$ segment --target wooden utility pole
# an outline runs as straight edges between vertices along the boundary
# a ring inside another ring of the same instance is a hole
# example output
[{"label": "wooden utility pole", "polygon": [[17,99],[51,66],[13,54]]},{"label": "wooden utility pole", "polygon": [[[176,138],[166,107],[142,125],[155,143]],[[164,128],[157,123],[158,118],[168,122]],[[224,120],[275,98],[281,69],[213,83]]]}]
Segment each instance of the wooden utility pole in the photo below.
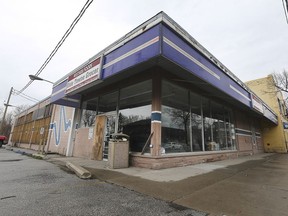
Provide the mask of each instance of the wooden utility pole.
[{"label": "wooden utility pole", "polygon": [[4,122],[5,120],[8,107],[9,105],[10,107],[9,101],[10,103],[10,99],[13,91],[13,87],[11,87],[9,95],[6,103],[4,104],[5,108],[1,124],[1,131],[0,132],[3,133]]}]

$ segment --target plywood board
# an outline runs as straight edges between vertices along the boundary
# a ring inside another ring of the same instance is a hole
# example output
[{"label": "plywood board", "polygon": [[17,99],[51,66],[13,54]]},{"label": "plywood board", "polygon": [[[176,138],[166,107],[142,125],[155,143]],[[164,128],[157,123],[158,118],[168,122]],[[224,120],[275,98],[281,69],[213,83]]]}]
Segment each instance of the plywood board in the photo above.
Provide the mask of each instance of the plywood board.
[{"label": "plywood board", "polygon": [[92,158],[96,160],[103,160],[103,146],[105,129],[106,125],[107,117],[105,116],[98,116],[96,117],[95,126],[94,137],[94,141],[93,145],[92,150],[93,157]]}]

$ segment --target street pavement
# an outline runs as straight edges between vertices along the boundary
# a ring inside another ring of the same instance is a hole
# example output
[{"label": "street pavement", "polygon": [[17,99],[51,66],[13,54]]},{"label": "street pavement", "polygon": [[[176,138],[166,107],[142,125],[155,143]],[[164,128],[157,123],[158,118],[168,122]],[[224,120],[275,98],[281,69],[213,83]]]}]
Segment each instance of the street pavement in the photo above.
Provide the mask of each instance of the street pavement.
[{"label": "street pavement", "polygon": [[[288,154],[259,154],[257,155],[241,157],[235,159],[175,168],[160,170],[154,170],[131,167],[124,169],[108,169],[107,162],[90,160],[73,157],[64,157],[57,155],[48,155],[45,160],[64,168],[66,162],[69,161],[84,167],[92,173],[93,178],[104,182],[123,187],[157,199],[162,200],[179,209],[184,208],[188,208],[196,210],[200,215],[204,215],[217,216],[232,216],[236,215],[255,216],[288,216]],[[198,213],[188,213],[183,215],[193,215]],[[170,215],[165,212],[164,215]]]},{"label": "street pavement", "polygon": [[82,180],[68,170],[63,166],[57,166],[44,160],[40,160],[31,157],[18,149],[17,153],[0,148],[0,216],[44,216],[48,215],[71,216],[100,216],[104,215],[119,216],[125,215],[132,216],[138,215],[143,216],[165,215],[174,216],[203,216],[208,214],[192,210],[176,204],[163,201],[154,198],[98,179]]}]

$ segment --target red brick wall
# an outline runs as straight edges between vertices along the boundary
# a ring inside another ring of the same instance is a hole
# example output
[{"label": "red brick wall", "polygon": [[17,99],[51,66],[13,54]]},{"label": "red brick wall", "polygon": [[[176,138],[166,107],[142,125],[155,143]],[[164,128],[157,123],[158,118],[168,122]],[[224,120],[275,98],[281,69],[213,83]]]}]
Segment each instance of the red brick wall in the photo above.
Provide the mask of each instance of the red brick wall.
[{"label": "red brick wall", "polygon": [[[239,155],[246,155],[259,153],[263,153],[264,151],[262,139],[262,135],[261,130],[260,121],[257,117],[253,116],[248,113],[244,111],[236,110],[234,110],[235,118],[236,138],[237,144],[237,148],[239,152]],[[253,136],[252,138],[253,131],[256,132],[256,141],[257,142],[253,143]]]},{"label": "red brick wall", "polygon": [[133,166],[146,168],[153,169],[162,169],[174,167],[178,167],[185,166],[202,163],[236,158],[238,157],[238,155],[237,151],[223,151],[219,152],[209,153],[206,152],[194,154],[184,155],[163,155],[159,157],[152,157],[147,155],[134,154],[130,155],[130,165]]}]

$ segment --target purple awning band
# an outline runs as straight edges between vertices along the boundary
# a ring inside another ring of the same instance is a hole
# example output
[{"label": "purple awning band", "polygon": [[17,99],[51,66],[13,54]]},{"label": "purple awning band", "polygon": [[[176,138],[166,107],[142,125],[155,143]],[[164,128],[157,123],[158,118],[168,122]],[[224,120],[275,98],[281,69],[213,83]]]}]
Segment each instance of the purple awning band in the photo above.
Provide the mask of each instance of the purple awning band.
[{"label": "purple awning band", "polygon": [[80,106],[81,99],[81,95],[78,94],[74,95],[66,95],[65,92],[66,88],[67,80],[64,81],[53,87],[51,98],[51,103],[61,105],[77,108],[81,107]]}]

